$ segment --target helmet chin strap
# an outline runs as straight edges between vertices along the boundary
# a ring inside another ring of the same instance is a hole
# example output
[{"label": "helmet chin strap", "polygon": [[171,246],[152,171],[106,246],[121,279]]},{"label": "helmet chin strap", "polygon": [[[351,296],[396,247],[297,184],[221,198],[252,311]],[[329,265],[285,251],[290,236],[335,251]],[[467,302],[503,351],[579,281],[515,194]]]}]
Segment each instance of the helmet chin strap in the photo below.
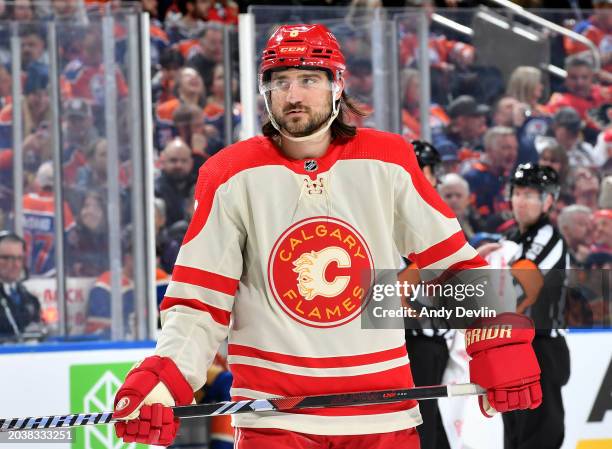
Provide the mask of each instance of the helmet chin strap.
[{"label": "helmet chin strap", "polygon": [[264,101],[266,109],[272,125],[281,135],[285,139],[295,142],[302,142],[316,139],[328,131],[331,125],[338,115],[340,110],[339,101],[334,98],[339,89],[337,84],[333,82],[333,88],[331,92],[332,98],[332,112],[326,123],[313,133],[306,136],[296,137],[286,134],[281,128],[274,118],[269,105],[268,96],[264,93]]}]

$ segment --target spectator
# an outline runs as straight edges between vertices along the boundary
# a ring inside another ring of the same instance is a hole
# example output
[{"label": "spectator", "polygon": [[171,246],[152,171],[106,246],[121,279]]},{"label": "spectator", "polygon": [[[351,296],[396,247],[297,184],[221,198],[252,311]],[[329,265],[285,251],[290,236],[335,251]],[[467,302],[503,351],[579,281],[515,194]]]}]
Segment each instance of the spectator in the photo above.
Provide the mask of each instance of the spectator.
[{"label": "spectator", "polygon": [[47,160],[51,160],[53,156],[53,146],[51,140],[51,136],[48,122],[43,121],[35,132],[26,136],[23,142],[22,148],[24,155],[24,175],[26,192],[33,191],[34,179],[37,171],[42,162]]},{"label": "spectator", "polygon": [[551,128],[551,120],[547,108],[538,102],[542,99],[543,92],[542,73],[538,68],[529,66],[519,66],[511,73],[506,93],[518,101],[513,108],[512,124],[517,130],[517,138],[519,142],[519,148],[518,163],[536,163],[538,159],[538,154],[535,143],[539,136],[545,136]]},{"label": "spectator", "polygon": [[[159,12],[159,4],[158,0],[140,0],[142,11],[148,13],[151,21],[155,20],[159,21],[160,17]],[[165,3],[167,1],[161,0]]]},{"label": "spectator", "polygon": [[150,20],[150,53],[151,65],[154,67],[159,64],[161,55],[168,49],[170,43],[167,33],[164,31],[163,26],[159,19],[158,12],[158,0],[141,0],[141,3],[143,11],[149,14]]},{"label": "spectator", "polygon": [[441,197],[456,215],[467,240],[471,239],[479,228],[478,220],[470,206],[470,192],[468,183],[460,176],[453,173],[442,176],[438,189]]},{"label": "spectator", "polygon": [[[166,226],[166,205],[163,199],[159,198],[154,198],[154,218],[155,236],[156,248],[157,266],[170,274],[172,271],[174,261],[178,252],[178,248],[171,248],[172,243],[169,238]],[[169,258],[173,260],[171,264],[166,263]],[[169,252],[172,256],[167,256]]]},{"label": "spectator", "polygon": [[166,30],[172,44],[185,40],[195,38],[206,26],[205,20],[207,19],[209,10],[212,5],[212,0],[184,0],[178,2],[180,15],[169,15],[166,19]]},{"label": "spectator", "polygon": [[[102,53],[102,37],[99,29],[93,27],[88,30],[83,38],[81,54],[79,58],[70,62],[65,68],[63,74],[71,92],[71,96],[84,99],[91,105],[96,127],[100,130],[104,129],[105,82],[104,78],[105,74]],[[115,74],[116,88],[118,99],[126,97],[128,93],[128,87],[120,68],[116,65]]]},{"label": "spectator", "polygon": [[191,219],[192,219],[195,208],[195,186],[193,186],[190,191],[185,208],[185,219],[176,222],[167,228],[167,243],[161,258],[161,266],[165,271],[170,272],[173,268],[185,235]]},{"label": "spectator", "polygon": [[[478,89],[474,89],[474,81],[477,76],[473,69],[473,64],[475,60],[475,50],[473,46],[464,42],[450,39],[445,35],[436,33],[433,27],[428,39],[428,62],[431,69],[431,88],[432,102],[444,105],[451,94],[451,81],[456,83],[456,95],[468,93],[476,95],[482,92]],[[400,64],[405,67],[413,67],[419,64],[419,40],[415,21],[410,19],[401,25],[400,32],[399,52]],[[434,7],[431,1],[426,1],[419,5],[427,11],[429,20],[434,11]]]},{"label": "spectator", "polygon": [[516,163],[518,148],[517,140],[513,130],[505,127],[493,127],[487,131],[484,137],[485,152],[479,161],[474,162],[464,175],[472,193],[472,205],[480,216],[486,221],[485,227],[487,231],[495,231],[498,225],[502,223],[508,210],[508,202],[506,198],[506,184],[509,176]]},{"label": "spectator", "polygon": [[592,231],[593,229],[591,216],[592,212],[588,207],[579,205],[571,205],[564,208],[559,215],[557,221],[559,229],[568,246],[570,254],[570,266],[577,267],[582,265],[590,253],[589,247],[592,241]]},{"label": "spectator", "polygon": [[98,138],[98,133],[94,123],[94,119],[91,107],[86,100],[79,98],[72,98],[65,101],[62,127],[63,135],[63,172],[64,182],[70,186],[74,186],[77,181],[77,174],[80,168],[84,166],[87,162],[85,154],[86,152]]},{"label": "spectator", "polygon": [[371,110],[372,104],[373,80],[372,65],[370,59],[366,58],[355,58],[347,62],[349,69],[346,77],[347,93],[355,100],[364,105],[368,106]]},{"label": "spectator", "polygon": [[28,22],[34,20],[34,13],[32,7],[32,0],[15,0],[12,6],[13,10],[12,15],[12,19],[18,22]]},{"label": "spectator", "polygon": [[177,98],[172,99],[158,105],[156,109],[156,144],[157,148],[163,148],[172,138],[177,131],[173,128],[173,115],[177,108],[182,104],[187,104],[197,106],[202,112],[206,101],[206,94],[204,84],[196,69],[186,67],[180,70],[176,82],[176,88]]},{"label": "spectator", "polygon": [[22,70],[26,71],[33,65],[37,65],[47,67],[47,58],[45,53],[46,47],[45,37],[44,36],[41,29],[35,25],[28,24],[24,26],[20,27],[21,49],[21,56]]},{"label": "spectator", "polygon": [[361,58],[371,53],[369,34],[369,30],[367,27],[367,22],[351,23],[351,19],[348,14],[343,21],[332,27],[332,31],[333,33],[341,43],[341,47],[345,53],[348,59],[353,58]]},{"label": "spectator", "polygon": [[[37,172],[36,176],[37,192],[25,194],[23,198],[23,206],[24,220],[23,227],[24,237],[27,243],[28,257],[27,255],[29,273],[36,276],[52,276],[55,272],[55,227],[57,222],[55,218],[55,201],[53,196],[54,174],[53,164],[50,160],[42,163]],[[65,201],[63,206],[64,216],[64,231],[67,235],[74,227],[74,218],[68,205]]]},{"label": "spectator", "polygon": [[[511,74],[508,83],[506,94],[518,100],[523,110],[523,117],[535,115],[548,115],[548,110],[539,102],[542,98],[544,86],[542,82],[542,73],[538,68],[529,66],[519,66]],[[515,126],[519,126],[523,123],[515,123]]]},{"label": "spectator", "polygon": [[[210,85],[206,89],[210,94],[207,99],[206,105],[204,108],[204,114],[206,123],[213,126],[217,132],[217,136],[221,141],[225,134],[225,72],[223,64],[217,64],[213,72],[213,78]],[[233,103],[232,112],[232,137],[235,133],[235,129],[239,126],[241,119],[241,113],[240,104],[236,102],[238,95],[238,86],[235,75],[231,77],[232,87],[232,97]]]},{"label": "spectator", "polygon": [[611,103],[609,86],[606,88],[593,83],[593,67],[590,61],[577,55],[566,58],[565,68],[567,72],[565,83],[567,92],[563,93],[554,93],[551,97],[548,104],[549,110],[553,113],[564,107],[571,107],[577,111],[581,119],[586,121],[585,139],[593,144],[599,131],[598,125],[593,120],[589,118],[588,111],[599,107],[606,103]]},{"label": "spectator", "polygon": [[[403,94],[402,115],[402,125],[403,127],[402,134],[404,138],[410,141],[419,138],[421,125],[420,120],[420,83],[418,70],[412,69],[405,69],[402,73],[402,90]],[[438,105],[432,104],[430,108],[429,117],[429,124],[433,134],[441,131],[442,129],[449,124],[449,119],[445,111]]]},{"label": "spectator", "polygon": [[179,137],[190,146],[194,160],[194,173],[197,177],[197,171],[203,162],[222,148],[222,143],[219,137],[219,132],[214,126],[205,124],[205,120],[201,108],[190,104],[181,104],[175,111],[173,115],[173,123]]},{"label": "spectator", "polygon": [[81,208],[78,214],[74,231],[70,236],[68,244],[68,261],[71,276],[77,276],[96,277],[109,268],[108,254],[109,250],[108,233],[108,224],[104,200],[100,193],[91,191],[86,194]]},{"label": "spectator", "polygon": [[41,312],[40,301],[28,291],[22,282],[25,273],[26,245],[24,240],[12,232],[2,231],[0,235],[0,338],[22,339],[22,333],[36,330],[40,332]]},{"label": "spectator", "polygon": [[589,255],[584,265],[584,279],[581,279],[579,286],[585,289],[587,293],[588,306],[592,316],[593,325],[598,326],[608,326],[612,320],[612,311],[610,308],[610,301],[609,286],[602,282],[604,278],[608,276],[612,269],[612,253],[606,252],[595,252]]},{"label": "spectator", "polygon": [[85,192],[92,190],[101,191],[106,188],[107,178],[107,143],[106,139],[99,138],[87,149],[87,164],[78,169],[76,187]]},{"label": "spectator", "polygon": [[[47,69],[37,65],[34,65],[28,70],[23,91],[24,95],[22,102],[22,111],[23,135],[26,136],[37,131],[44,122],[48,124],[50,117],[50,103],[47,89],[49,77]],[[12,103],[8,103],[0,112],[0,148],[12,148]]]},{"label": "spectator", "polygon": [[164,201],[160,198],[154,198],[154,221],[155,235],[158,236],[164,232],[166,228],[166,205]]},{"label": "spectator", "polygon": [[190,194],[191,189],[195,184],[196,179],[192,173],[193,161],[191,151],[189,147],[184,141],[179,138],[175,138],[167,144],[161,154],[161,173],[155,183],[155,196],[164,200],[167,207],[166,221],[168,227],[177,221],[185,219],[186,215],[185,207]]},{"label": "spectator", "polygon": [[515,127],[514,115],[515,110],[519,103],[519,101],[514,97],[509,95],[505,95],[498,99],[493,108],[492,120],[493,126]]},{"label": "spectator", "polygon": [[231,0],[213,0],[213,4],[208,13],[207,20],[210,22],[217,22],[232,25],[238,25],[238,17],[239,9],[237,4]]},{"label": "spectator", "polygon": [[159,104],[175,98],[174,89],[175,91],[175,82],[178,72],[184,64],[184,59],[181,54],[177,50],[169,48],[162,52],[159,61],[159,70],[152,79],[152,99],[154,104]]},{"label": "spectator", "polygon": [[596,210],[598,205],[599,187],[599,178],[596,170],[586,167],[578,167],[573,172],[571,180],[571,192],[574,198],[576,204],[580,204],[588,207],[593,210]]},{"label": "spectator", "polygon": [[215,65],[223,63],[223,53],[224,49],[223,32],[223,27],[217,24],[208,24],[202,32],[197,40],[188,41],[179,45],[179,49],[187,61],[187,66],[196,69],[202,78],[206,86],[210,86],[213,76],[213,72]]},{"label": "spectator", "polygon": [[593,243],[591,250],[592,253],[605,253],[612,254],[612,209],[604,209],[595,212],[593,215],[594,226]]},{"label": "spectator", "polygon": [[552,141],[541,149],[538,162],[540,166],[547,166],[553,168],[558,175],[562,191],[567,190],[567,179],[569,168],[569,162],[567,154],[564,149],[559,146],[556,141]]},{"label": "spectator", "polygon": [[442,157],[447,156],[455,156],[461,159],[468,158],[473,158],[475,152],[482,151],[482,136],[486,128],[486,117],[489,111],[488,107],[484,105],[478,105],[472,96],[463,95],[454,99],[448,107],[448,115],[450,118],[450,124],[442,131],[433,135],[433,144],[439,151]]},{"label": "spectator", "polygon": [[[106,339],[110,338],[112,318],[111,311],[112,296],[111,291],[111,271],[106,271],[99,276],[89,293],[87,311],[86,333],[93,334]],[[132,249],[132,228],[128,227],[124,230],[121,243],[122,261],[122,275],[121,279],[123,327],[122,339],[131,340],[136,339],[136,313],[133,278],[134,259]],[[157,300],[159,304],[163,298],[170,276],[161,269],[156,269]],[[142,320],[146,311],[139,311]]]},{"label": "spectator", "polygon": [[566,152],[568,156],[570,166],[574,167],[585,166],[593,167],[594,166],[600,167],[605,161],[600,159],[592,145],[582,139],[582,122],[577,112],[572,107],[566,107],[558,109],[553,118],[553,123],[552,127],[555,139]]},{"label": "spectator", "polygon": [[[577,23],[574,28],[574,31],[583,35],[589,39],[599,48],[603,71],[608,72],[612,72],[612,51],[609,40],[612,33],[612,18],[609,8],[610,4],[608,0],[592,0],[594,14],[588,18]],[[564,47],[567,54],[570,55],[589,50],[585,45],[565,36],[564,41]]]},{"label": "spectator", "polygon": [[53,13],[55,19],[67,20],[71,19],[76,21],[85,19],[85,12],[84,3],[80,1],[76,0],[52,0],[51,5],[52,3]]}]

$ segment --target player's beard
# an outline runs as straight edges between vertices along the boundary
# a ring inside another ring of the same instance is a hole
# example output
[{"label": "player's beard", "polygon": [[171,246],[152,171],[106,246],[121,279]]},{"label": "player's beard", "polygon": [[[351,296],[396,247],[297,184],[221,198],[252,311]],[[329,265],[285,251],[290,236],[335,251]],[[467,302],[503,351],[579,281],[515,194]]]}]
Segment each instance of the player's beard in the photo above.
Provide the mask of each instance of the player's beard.
[{"label": "player's beard", "polygon": [[[325,109],[321,111],[313,112],[311,108],[299,105],[292,105],[285,107],[283,113],[279,115],[273,112],[273,117],[280,127],[287,133],[295,137],[304,137],[314,133],[316,131],[324,125],[331,115],[331,102],[329,102]],[[300,117],[287,117],[286,114],[293,109],[297,109],[301,110],[307,115],[307,119]]]}]

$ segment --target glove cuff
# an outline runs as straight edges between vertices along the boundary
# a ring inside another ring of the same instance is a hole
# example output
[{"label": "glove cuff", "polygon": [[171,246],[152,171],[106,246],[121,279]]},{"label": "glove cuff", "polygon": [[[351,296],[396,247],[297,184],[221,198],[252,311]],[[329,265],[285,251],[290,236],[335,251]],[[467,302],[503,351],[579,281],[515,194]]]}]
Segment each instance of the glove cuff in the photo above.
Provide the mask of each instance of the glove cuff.
[{"label": "glove cuff", "polygon": [[471,357],[475,357],[480,352],[495,348],[525,343],[532,343],[535,334],[533,322],[529,317],[520,314],[512,313],[503,313],[493,318],[479,319],[472,324],[466,331],[465,335],[466,351]]}]

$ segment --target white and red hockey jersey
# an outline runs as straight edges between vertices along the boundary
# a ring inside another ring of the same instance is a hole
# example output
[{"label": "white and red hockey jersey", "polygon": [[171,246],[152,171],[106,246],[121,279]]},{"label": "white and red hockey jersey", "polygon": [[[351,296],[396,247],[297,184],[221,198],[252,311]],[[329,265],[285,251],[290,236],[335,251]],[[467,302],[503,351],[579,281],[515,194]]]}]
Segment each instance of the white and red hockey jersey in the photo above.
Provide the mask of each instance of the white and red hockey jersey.
[{"label": "white and red hockey jersey", "polygon": [[[359,318],[374,269],[398,269],[398,254],[406,255],[422,269],[470,268],[487,265],[466,242],[457,219],[422,175],[412,150],[399,135],[361,128],[353,139],[336,139],[321,159],[291,160],[267,137],[255,137],[231,146],[212,157],[201,167],[196,192],[197,207],[176,262],[172,278],[161,307],[163,327],[155,354],[172,358],[195,390],[200,387],[221,341],[228,336],[228,360],[234,379],[231,393],[235,399],[322,394],[413,387],[403,329],[362,329]],[[384,433],[408,428],[422,423],[418,405],[413,401],[392,404],[305,410],[294,413],[242,414],[234,416],[234,426],[276,428],[323,435]]]}]

